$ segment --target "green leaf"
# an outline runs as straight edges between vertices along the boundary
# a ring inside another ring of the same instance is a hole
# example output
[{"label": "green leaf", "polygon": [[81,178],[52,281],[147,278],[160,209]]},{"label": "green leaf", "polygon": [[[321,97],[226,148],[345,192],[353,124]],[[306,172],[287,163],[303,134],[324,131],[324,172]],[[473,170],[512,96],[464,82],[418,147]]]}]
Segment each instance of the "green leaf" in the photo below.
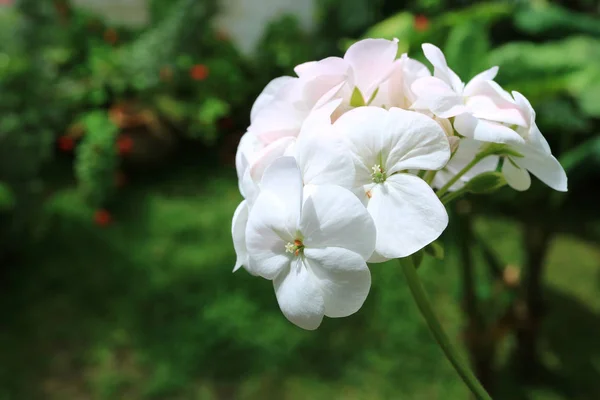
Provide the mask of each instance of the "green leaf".
[{"label": "green leaf", "polygon": [[8,211],[14,208],[16,202],[13,191],[9,188],[7,184],[0,182],[0,212]]},{"label": "green leaf", "polygon": [[408,12],[401,12],[390,17],[374,25],[366,31],[362,38],[382,38],[390,40],[398,39],[398,53],[402,54],[408,51],[411,40],[414,33],[414,16]]},{"label": "green leaf", "polygon": [[[517,90],[526,95],[533,104],[563,95],[574,97],[579,101],[591,91],[591,85],[596,85],[600,75],[600,40],[594,38],[581,36],[583,37],[571,37],[563,40],[543,43],[512,42],[492,50],[489,55],[490,64],[499,65],[501,73],[498,77],[498,81],[508,90]],[[589,112],[595,113],[597,106],[593,104],[595,95],[583,100]]]},{"label": "green leaf", "polygon": [[548,3],[537,3],[531,2],[531,7],[521,7],[515,14],[515,25],[520,29],[527,33],[534,34],[543,34],[547,33],[565,36],[571,33],[582,33],[600,36],[600,25],[599,20],[590,15],[574,12],[566,8],[561,7],[557,5]]},{"label": "green leaf", "polygon": [[486,172],[478,175],[471,179],[466,185],[466,190],[472,193],[479,194],[484,194],[491,193],[506,185],[506,181],[502,173],[493,171],[495,172]]},{"label": "green leaf", "polygon": [[355,87],[352,93],[352,94],[350,102],[350,106],[354,107],[358,107],[365,106],[365,103],[364,98],[361,92],[358,88],[359,87]]},{"label": "green leaf", "polygon": [[229,112],[230,107],[228,103],[218,98],[214,97],[208,97],[202,104],[198,115],[198,119],[201,123],[206,124],[212,124],[216,122],[219,118],[226,116]]},{"label": "green leaf", "polygon": [[165,95],[158,95],[154,100],[155,105],[160,113],[169,120],[179,123],[183,122],[185,120],[187,113],[187,103],[182,102],[171,96]]},{"label": "green leaf", "polygon": [[425,253],[439,260],[443,260],[445,256],[445,252],[444,247],[441,241],[438,240],[431,243],[424,248]]},{"label": "green leaf", "polygon": [[595,136],[572,149],[560,157],[560,162],[567,174],[577,167],[594,160],[596,163],[600,163],[600,136]]},{"label": "green leaf", "polygon": [[490,47],[486,26],[473,22],[459,24],[450,31],[445,48],[445,55],[448,63],[457,74],[461,77],[463,81],[467,81],[475,75],[490,66],[484,64]]}]

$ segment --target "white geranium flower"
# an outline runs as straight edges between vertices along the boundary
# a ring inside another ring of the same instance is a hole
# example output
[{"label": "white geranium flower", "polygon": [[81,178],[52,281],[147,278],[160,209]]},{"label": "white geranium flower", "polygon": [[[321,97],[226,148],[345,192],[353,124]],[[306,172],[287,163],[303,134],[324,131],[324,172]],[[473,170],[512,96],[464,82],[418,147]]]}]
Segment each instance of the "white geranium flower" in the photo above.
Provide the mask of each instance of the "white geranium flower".
[{"label": "white geranium flower", "polygon": [[513,188],[520,191],[527,190],[531,183],[530,172],[551,188],[558,191],[567,191],[567,175],[558,161],[551,153],[550,147],[535,123],[536,114],[528,100],[520,92],[513,91],[512,93],[517,104],[527,123],[525,127],[517,127],[516,131],[524,140],[524,144],[513,144],[510,146],[524,157],[505,157],[502,169],[503,174],[508,184]]},{"label": "white geranium flower", "polygon": [[[452,157],[445,167],[437,172],[432,183],[433,187],[438,189],[442,187],[456,175],[473,160],[486,144],[469,138],[462,138],[457,141],[457,148]],[[459,178],[457,182],[450,186],[449,191],[455,191],[460,189],[471,179],[480,174],[485,172],[494,171],[498,165],[499,157],[491,154],[480,161],[467,172]]]},{"label": "white geranium flower", "polygon": [[443,118],[455,117],[454,127],[461,135],[484,141],[500,143],[523,143],[523,139],[505,124],[525,126],[525,122],[512,99],[498,84],[493,81],[498,71],[498,67],[493,67],[477,75],[466,85],[453,70],[448,67],[445,57],[439,48],[430,44],[423,44],[422,47],[426,57],[434,67],[434,76],[417,79],[411,87],[417,98],[411,108],[417,110],[428,110],[437,116]]},{"label": "white geranium flower", "polygon": [[346,317],[358,311],[364,302],[370,289],[371,278],[366,262],[375,248],[376,233],[372,219],[362,204],[349,190],[334,185],[310,186],[310,190],[304,190],[300,168],[293,157],[281,157],[265,170],[261,183],[261,190],[250,213],[245,234],[249,259],[249,270],[253,273],[273,281],[277,299],[283,314],[293,323],[304,329],[316,329],[320,324],[324,315],[330,317]]},{"label": "white geranium flower", "polygon": [[376,262],[391,258],[405,257],[417,251],[438,238],[447,225],[448,217],[444,207],[428,184],[421,179],[407,172],[411,170],[436,170],[442,168],[448,161],[450,154],[448,141],[440,125],[428,117],[419,113],[395,108],[388,110],[375,107],[361,107],[352,110],[345,114],[333,124],[335,130],[346,139],[347,148],[353,155],[356,172],[354,190],[358,197],[363,201],[374,220],[377,230],[377,241],[375,255],[370,261]]},{"label": "white geranium flower", "polygon": [[241,191],[245,199],[237,208],[232,221],[232,233],[237,259],[233,272],[237,271],[240,267],[248,265],[248,259],[245,243],[245,232],[248,214],[261,190],[261,180],[266,169],[277,159],[284,156],[292,156],[296,158],[305,185],[315,185],[332,184],[351,189],[354,182],[354,170],[352,158],[348,153],[343,151],[342,138],[333,132],[330,117],[332,111],[339,105],[339,101],[333,101],[310,114],[303,126],[299,137],[285,137],[274,142],[262,149],[256,156],[251,166],[246,169],[244,175],[240,181]]}]

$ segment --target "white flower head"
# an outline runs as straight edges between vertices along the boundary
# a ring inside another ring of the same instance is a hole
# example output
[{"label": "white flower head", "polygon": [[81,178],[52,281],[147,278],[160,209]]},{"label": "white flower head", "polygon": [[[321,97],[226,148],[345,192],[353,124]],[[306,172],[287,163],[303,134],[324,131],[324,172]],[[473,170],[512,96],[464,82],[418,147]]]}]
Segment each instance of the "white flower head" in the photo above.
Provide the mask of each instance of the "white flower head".
[{"label": "white flower head", "polygon": [[242,266],[248,266],[248,255],[245,243],[245,232],[249,210],[251,209],[262,188],[261,182],[266,169],[278,159],[285,156],[294,156],[301,171],[303,185],[316,185],[331,184],[347,188],[351,188],[354,182],[354,170],[352,158],[344,149],[342,138],[334,133],[330,120],[330,115],[339,104],[341,100],[335,100],[312,112],[308,117],[302,127],[299,137],[284,137],[266,146],[258,153],[250,166],[246,168],[244,175],[240,181],[241,191],[245,198],[236,211],[232,223],[232,233],[237,259],[234,269],[234,273]]},{"label": "white flower head", "polygon": [[417,79],[411,87],[417,98],[411,107],[416,110],[428,110],[438,117],[445,118],[455,117],[454,127],[462,135],[483,141],[501,143],[522,143],[523,139],[511,129],[503,124],[518,125],[525,125],[525,121],[509,94],[493,81],[498,71],[498,67],[493,67],[477,75],[465,85],[455,72],[448,67],[445,57],[439,48],[430,44],[423,44],[422,47],[426,57],[434,67],[434,76]]},{"label": "white flower head", "polygon": [[348,190],[336,185],[311,185],[306,191],[302,182],[301,171],[293,157],[280,157],[264,171],[261,183],[261,190],[250,212],[245,234],[249,259],[248,269],[255,274],[273,281],[277,299],[283,313],[293,323],[304,329],[316,329],[321,323],[323,316],[344,317],[355,313],[363,304],[369,291],[371,279],[366,262],[375,248],[376,233],[372,218],[358,199]]},{"label": "white flower head", "polygon": [[407,171],[416,169],[431,170],[441,169],[447,162],[450,156],[449,144],[445,134],[439,124],[430,118],[419,113],[395,108],[388,110],[375,107],[361,107],[350,111],[337,120],[333,126],[340,136],[344,136],[347,148],[353,156],[356,172],[353,190],[366,206],[373,218],[377,229],[377,242],[374,257],[369,260],[375,262],[391,258],[405,257],[419,250],[437,238],[447,226],[448,217],[444,207],[428,184]]}]

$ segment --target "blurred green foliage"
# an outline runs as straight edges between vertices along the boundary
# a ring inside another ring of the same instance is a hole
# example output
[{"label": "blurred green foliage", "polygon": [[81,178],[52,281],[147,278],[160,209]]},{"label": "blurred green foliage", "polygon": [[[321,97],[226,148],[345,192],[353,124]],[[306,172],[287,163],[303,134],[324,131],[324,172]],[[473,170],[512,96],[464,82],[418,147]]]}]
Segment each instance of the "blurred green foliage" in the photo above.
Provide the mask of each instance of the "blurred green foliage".
[{"label": "blurred green foliage", "polygon": [[[288,323],[278,309],[270,283],[241,272],[230,274],[234,259],[229,229],[231,215],[240,199],[231,162],[239,134],[248,124],[250,105],[265,83],[277,75],[290,74],[297,63],[340,53],[358,37],[399,37],[400,49],[423,61],[419,45],[427,40],[443,48],[449,63],[465,80],[495,64],[501,66],[497,80],[508,89],[524,92],[538,112],[538,123],[570,176],[570,194],[551,198],[539,184],[523,195],[501,190],[494,204],[485,196],[478,205],[493,204],[495,213],[543,222],[583,237],[584,230],[600,236],[595,181],[600,163],[600,78],[600,39],[598,11],[592,1],[551,1],[381,0],[319,0],[315,33],[304,32],[295,18],[283,15],[267,26],[254,56],[245,57],[209,23],[218,7],[217,1],[150,0],[151,24],[144,28],[114,27],[64,1],[19,0],[13,9],[0,10],[0,282],[0,399],[172,399],[251,398],[446,399],[465,398],[466,391],[429,336],[394,264],[373,267],[373,289],[365,306],[355,317],[327,321],[319,332],[302,332]],[[508,355],[515,344],[510,336],[502,340],[497,368],[499,372],[498,399],[599,399],[598,368],[600,350],[593,332],[599,332],[598,271],[600,256],[595,247],[562,235],[551,245],[548,300],[555,313],[544,322],[542,360],[547,372],[533,389],[518,385]],[[457,342],[462,321],[456,246],[448,241],[425,250],[446,260],[437,262],[426,256],[420,269],[440,315]],[[485,219],[476,224],[477,235],[488,239],[476,255],[477,277],[487,276],[486,264],[523,266],[525,259],[519,223]],[[488,322],[496,320],[516,293],[498,289],[497,281],[482,279],[477,287]],[[102,227],[93,224],[95,209],[108,208],[114,222]],[[118,173],[124,173],[129,183],[119,190]]]}]

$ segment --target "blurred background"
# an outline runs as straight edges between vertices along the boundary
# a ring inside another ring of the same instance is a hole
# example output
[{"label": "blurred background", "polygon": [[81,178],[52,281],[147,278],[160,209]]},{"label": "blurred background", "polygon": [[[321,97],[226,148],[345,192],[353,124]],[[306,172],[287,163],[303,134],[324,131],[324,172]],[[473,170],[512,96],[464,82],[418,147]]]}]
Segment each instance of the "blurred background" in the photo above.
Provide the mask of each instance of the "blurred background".
[{"label": "blurred background", "polygon": [[233,163],[237,143],[248,125],[250,105],[271,78],[290,73],[297,63],[343,53],[352,42],[363,37],[399,38],[400,51],[423,61],[420,44],[426,41],[442,47],[452,68],[465,80],[489,66],[500,65],[499,84],[526,94],[538,112],[538,124],[569,175],[569,193],[554,193],[537,181],[527,193],[504,189],[492,196],[471,196],[452,206],[450,227],[443,237],[445,259],[427,258],[419,270],[441,320],[495,399],[600,399],[600,135],[600,6],[597,0],[525,1],[403,0],[0,0],[0,399],[468,399],[467,390],[432,339],[409,294],[402,274],[394,263],[372,265],[373,287],[365,305],[354,317],[326,320],[317,332],[305,332],[290,324],[279,311],[271,283],[241,271],[233,275],[234,254],[229,223],[240,198]]}]

